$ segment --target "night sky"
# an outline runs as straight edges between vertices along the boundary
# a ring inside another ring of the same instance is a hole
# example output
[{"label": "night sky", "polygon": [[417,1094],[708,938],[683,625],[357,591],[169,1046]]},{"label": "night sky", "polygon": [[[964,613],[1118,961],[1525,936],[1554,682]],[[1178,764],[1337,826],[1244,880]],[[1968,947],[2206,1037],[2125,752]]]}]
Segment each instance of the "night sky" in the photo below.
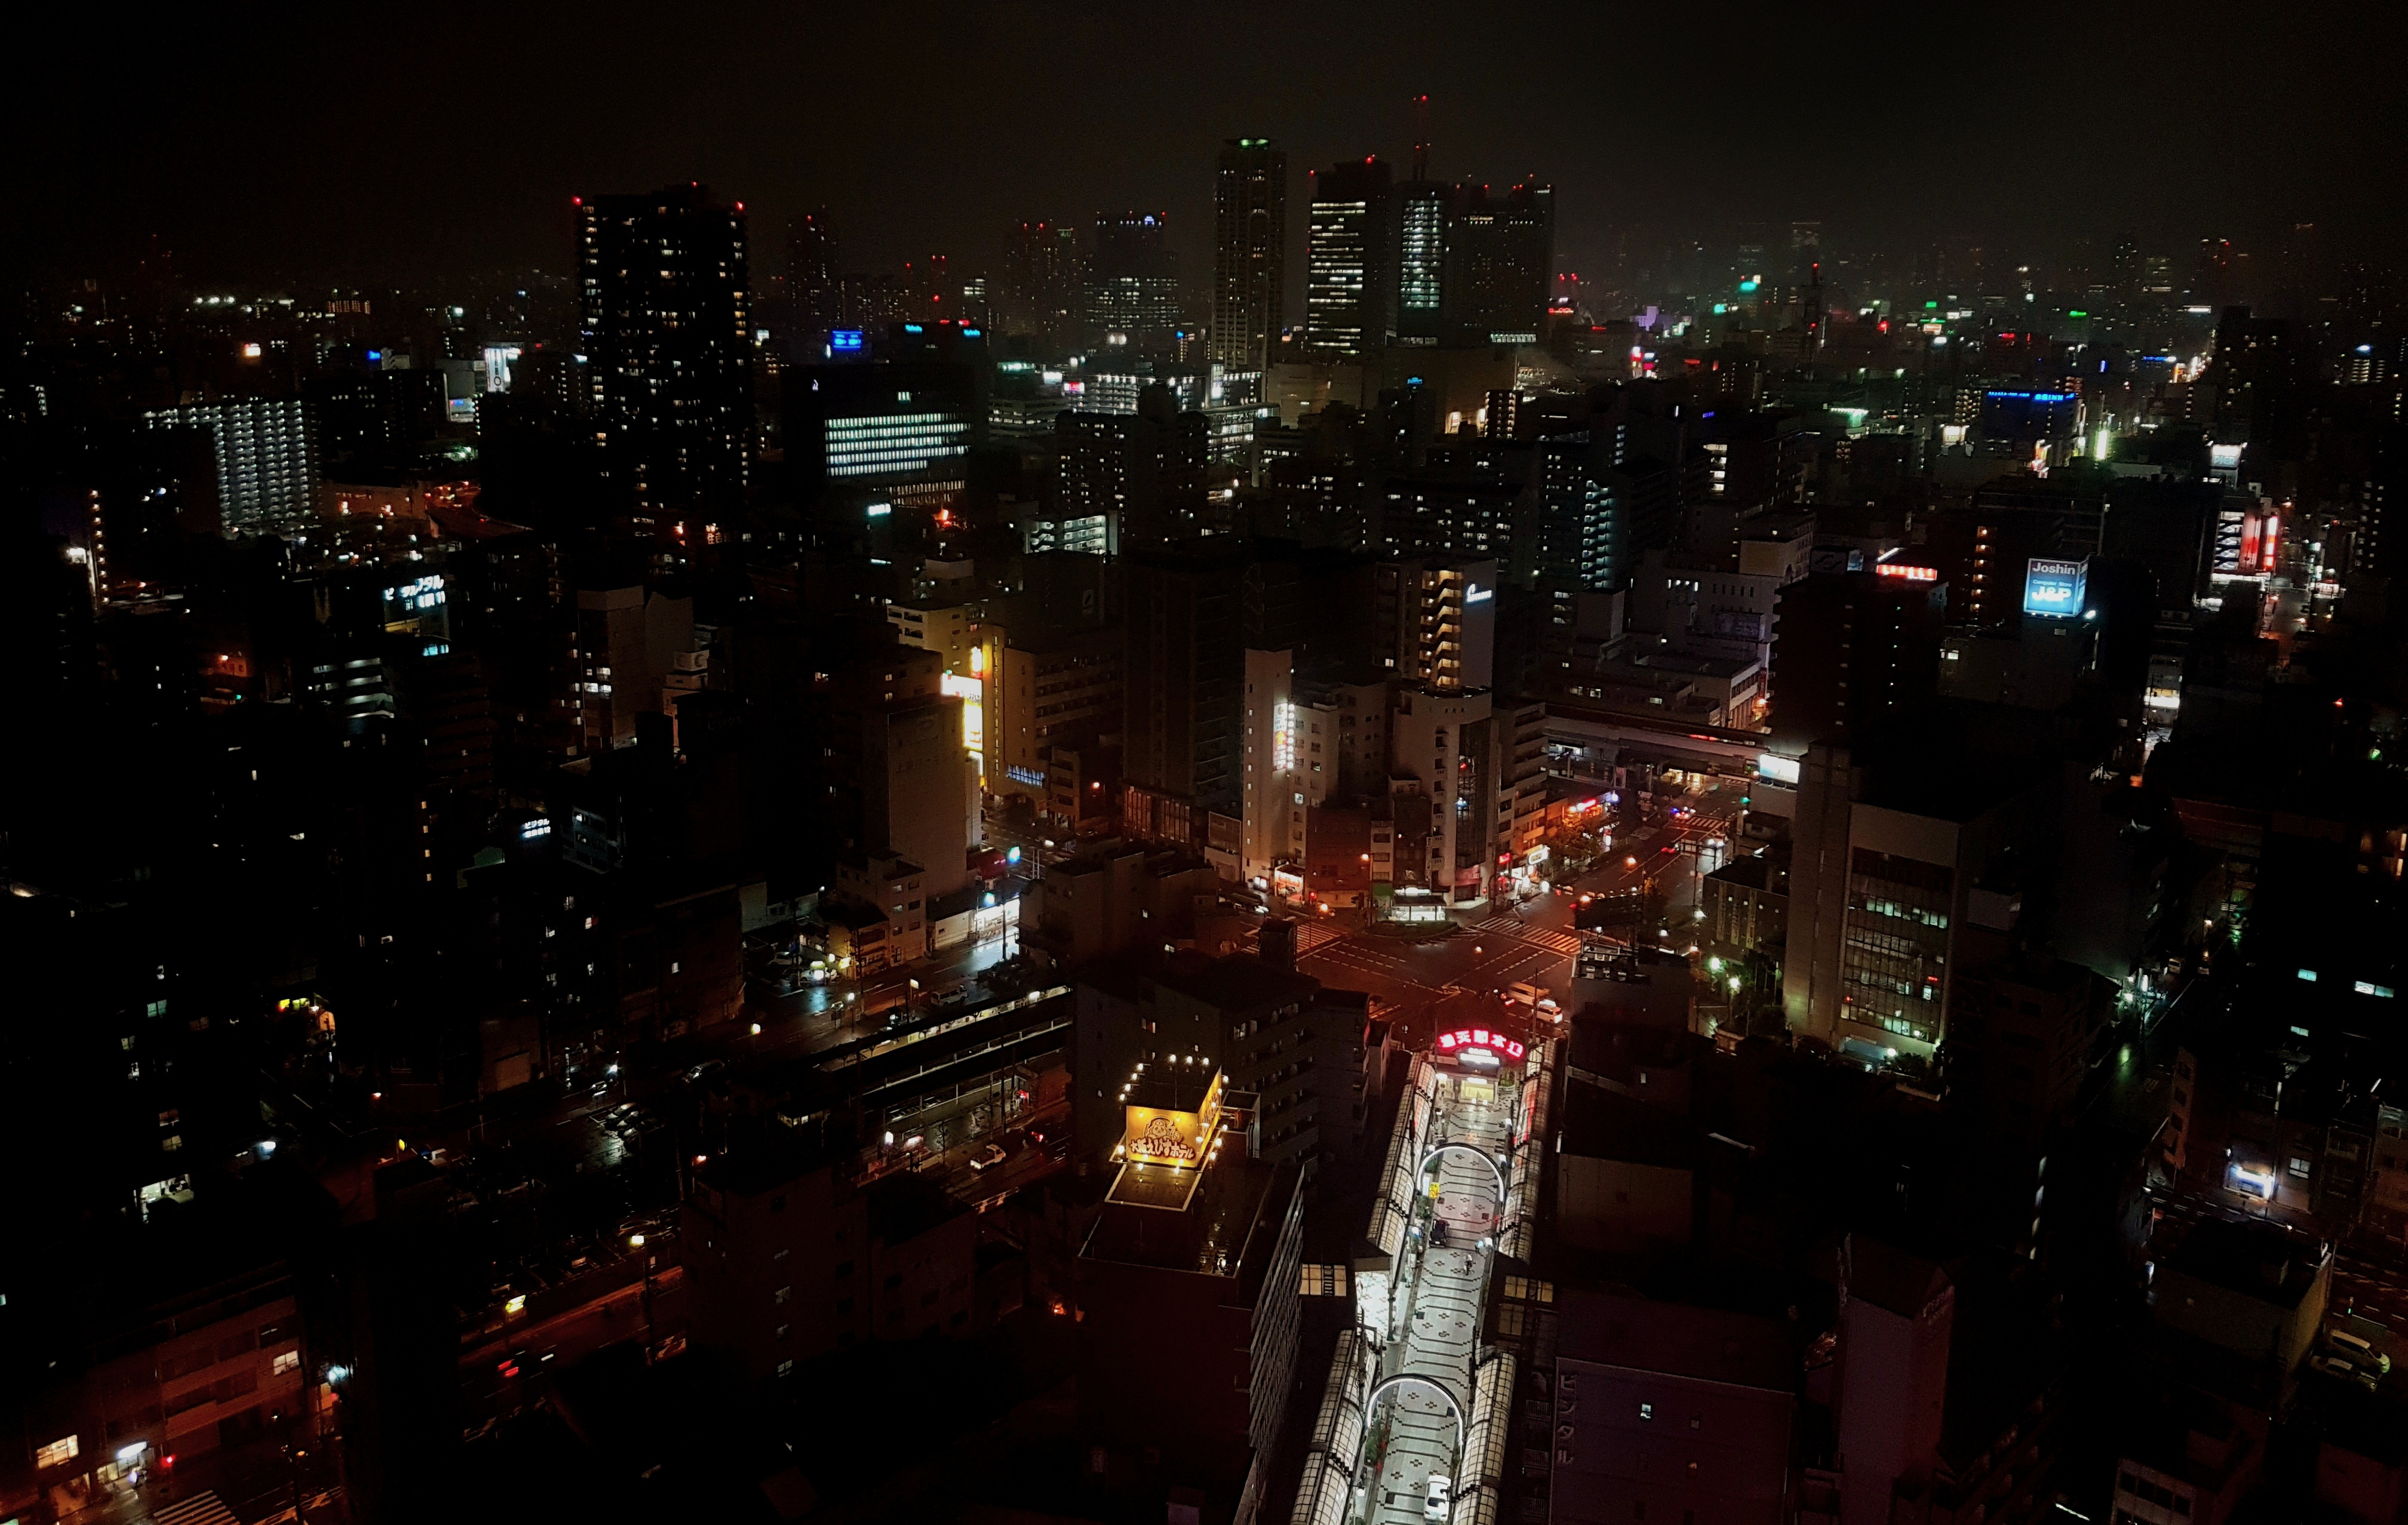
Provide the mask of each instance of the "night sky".
[{"label": "night sky", "polygon": [[1820,219],[1827,243],[1962,234],[2027,249],[2085,235],[2175,244],[2214,231],[2249,241],[2295,220],[2327,221],[2356,247],[2401,232],[2408,103],[2396,11],[2338,3],[1932,6],[1035,4],[604,4],[406,6],[41,7],[12,76],[16,260],[41,277],[108,271],[162,235],[194,281],[411,283],[568,260],[570,195],[703,178],[751,207],[763,266],[777,269],[784,217],[819,204],[835,215],[849,268],[946,250],[965,273],[992,263],[1005,225],[1020,217],[1082,218],[1108,205],[1168,208],[1193,278],[1202,275],[1213,148],[1239,133],[1279,138],[1297,171],[1370,151],[1409,163],[1412,93],[1432,94],[1436,173],[1500,183],[1532,171],[1559,187],[1559,267],[1602,254],[1613,237],[1719,236],[1735,219]]}]

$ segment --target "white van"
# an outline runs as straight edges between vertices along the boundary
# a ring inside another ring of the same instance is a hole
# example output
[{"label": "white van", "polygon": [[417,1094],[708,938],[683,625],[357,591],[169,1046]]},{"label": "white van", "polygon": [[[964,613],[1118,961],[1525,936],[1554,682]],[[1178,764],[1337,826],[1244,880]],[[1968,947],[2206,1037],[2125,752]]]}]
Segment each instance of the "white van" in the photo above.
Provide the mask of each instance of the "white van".
[{"label": "white van", "polygon": [[1451,1478],[1445,1474],[1432,1473],[1427,1479],[1425,1512],[1426,1520],[1443,1523],[1449,1517],[1451,1491]]},{"label": "white van", "polygon": [[2370,1341],[2358,1335],[2338,1329],[2327,1331],[2326,1340],[2359,1368],[2372,1368],[2387,1375],[2391,1364],[2388,1357],[2377,1351]]},{"label": "white van", "polygon": [[1515,982],[1506,987],[1505,997],[1509,1003],[1526,1005],[1535,1009],[1541,1001],[1549,999],[1549,992],[1545,987],[1527,982]]}]

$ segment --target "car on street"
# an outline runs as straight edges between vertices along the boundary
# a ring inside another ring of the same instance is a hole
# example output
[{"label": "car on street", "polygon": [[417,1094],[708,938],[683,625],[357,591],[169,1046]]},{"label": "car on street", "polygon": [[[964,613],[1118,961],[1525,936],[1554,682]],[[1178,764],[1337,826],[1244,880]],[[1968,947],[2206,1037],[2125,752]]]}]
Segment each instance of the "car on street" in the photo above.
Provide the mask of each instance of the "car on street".
[{"label": "car on street", "polygon": [[2326,1375],[2344,1380],[2358,1382],[2370,1389],[2378,1387],[2380,1375],[2370,1366],[2362,1367],[2346,1358],[2333,1354],[2320,1353],[2310,1357],[2310,1367]]},{"label": "car on street", "polygon": [[2339,1329],[2328,1330],[2325,1337],[2337,1354],[2361,1368],[2372,1368],[2379,1373],[2387,1375],[2391,1367],[2390,1356],[2378,1351],[2371,1342],[2362,1336]]},{"label": "car on street", "polygon": [[1430,1521],[1446,1521],[1449,1516],[1452,1485],[1449,1477],[1445,1474],[1432,1473],[1427,1479],[1425,1506],[1425,1518]]},{"label": "car on street", "polygon": [[1009,1153],[1000,1144],[989,1143],[976,1152],[969,1162],[973,1170],[982,1172],[1005,1162]]}]

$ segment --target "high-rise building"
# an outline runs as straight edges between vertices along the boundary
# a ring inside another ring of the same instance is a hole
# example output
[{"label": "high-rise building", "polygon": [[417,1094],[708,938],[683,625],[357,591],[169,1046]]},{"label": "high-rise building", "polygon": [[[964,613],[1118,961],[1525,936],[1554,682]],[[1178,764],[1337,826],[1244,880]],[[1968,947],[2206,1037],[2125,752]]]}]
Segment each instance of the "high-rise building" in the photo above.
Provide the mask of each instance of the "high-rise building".
[{"label": "high-rise building", "polygon": [[305,520],[313,513],[316,475],[310,422],[304,404],[296,399],[247,399],[152,410],[142,416],[147,430],[206,430],[213,444],[221,523],[229,530],[267,528]]},{"label": "high-rise building", "polygon": [[1215,259],[1210,357],[1234,368],[1260,369],[1268,363],[1283,326],[1286,180],[1286,155],[1265,137],[1227,140],[1218,157],[1215,197]]},{"label": "high-rise building", "polygon": [[1062,520],[1103,519],[1111,550],[1152,549],[1194,534],[1201,516],[1208,445],[1202,414],[1176,411],[1168,389],[1155,383],[1140,392],[1135,413],[1063,412],[1056,418],[1057,476]]},{"label": "high-rise building", "polygon": [[647,520],[739,505],[749,479],[755,434],[751,362],[752,341],[745,220],[741,205],[724,207],[699,183],[641,194],[580,199],[581,345],[590,361],[594,426],[602,449],[604,479]]},{"label": "high-rise building", "polygon": [[1947,587],[1935,568],[1885,562],[1871,571],[1819,574],[1784,586],[1775,609],[1773,750],[1798,756],[1813,742],[1855,743],[1883,723],[1929,700],[1936,691],[1942,634],[1949,602]]},{"label": "high-rise building", "polygon": [[1973,949],[2006,931],[2017,913],[2014,896],[1986,888],[2029,849],[2032,779],[2011,771],[1972,769],[1948,776],[1927,756],[1895,756],[1891,747],[1862,750],[1817,744],[1800,759],[1782,976],[1784,1019],[1791,1033],[1808,1034],[1857,1062],[1879,1067],[1899,1059],[1929,1062],[1945,1043]]},{"label": "high-rise building", "polygon": [[1392,275],[1387,255],[1395,238],[1390,230],[1391,176],[1389,165],[1374,157],[1340,164],[1314,175],[1309,225],[1304,347],[1313,360],[1354,361],[1379,350],[1395,323],[1390,289]]},{"label": "high-rise building", "polygon": [[1129,640],[1125,686],[1124,771],[1128,784],[1157,797],[1185,802],[1187,817],[1199,837],[1209,811],[1237,819],[1240,779],[1240,730],[1245,649],[1285,649],[1298,643],[1301,591],[1294,561],[1254,554],[1233,541],[1212,539],[1128,557],[1125,564],[1125,606]]},{"label": "high-rise building", "polygon": [[1487,186],[1466,188],[1458,193],[1447,231],[1441,296],[1444,329],[1460,343],[1536,343],[1552,284],[1554,206],[1551,186],[1525,183],[1513,186],[1500,198],[1492,196]]},{"label": "high-rise building", "polygon": [[1434,346],[1441,336],[1444,266],[1448,227],[1455,198],[1455,187],[1419,177],[1397,189],[1395,229],[1396,265],[1394,278],[1396,336],[1400,345]]},{"label": "high-rise building", "polygon": [[1165,243],[1166,219],[1162,214],[1131,212],[1096,215],[1084,290],[1086,341],[1096,348],[1131,348],[1146,353],[1166,350],[1172,345],[1182,320],[1176,257]]},{"label": "high-rise building", "polygon": [[1390,677],[1435,691],[1484,690],[1492,686],[1498,564],[1495,560],[1462,556],[1434,555],[1388,560],[1374,566],[1374,644]]},{"label": "high-rise building", "polygon": [[785,378],[786,440],[797,484],[807,490],[823,486],[894,488],[933,496],[960,490],[964,463],[984,410],[972,367],[940,361],[899,361],[875,363],[834,363],[796,367]]},{"label": "high-rise building", "polygon": [[1047,354],[1068,350],[1079,342],[1082,272],[1073,228],[1064,223],[1025,221],[1015,227],[1006,255],[1003,278],[995,296],[994,321],[1004,333],[1032,337]]},{"label": "high-rise building", "polygon": [[807,214],[791,225],[789,233],[787,286],[789,353],[799,363],[821,358],[830,331],[841,324],[841,278],[838,274],[837,235],[824,214]]}]

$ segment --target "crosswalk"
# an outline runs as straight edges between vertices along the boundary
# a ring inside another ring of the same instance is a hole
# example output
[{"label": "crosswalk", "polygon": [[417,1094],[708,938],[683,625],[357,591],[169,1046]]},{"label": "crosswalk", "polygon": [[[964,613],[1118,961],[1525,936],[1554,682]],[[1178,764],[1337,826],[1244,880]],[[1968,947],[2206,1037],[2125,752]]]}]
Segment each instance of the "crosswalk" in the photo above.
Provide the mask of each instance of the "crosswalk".
[{"label": "crosswalk", "polygon": [[150,1517],[152,1525],[240,1525],[239,1518],[229,1509],[214,1491],[204,1490],[152,1511]]},{"label": "crosswalk", "polygon": [[1341,940],[1345,934],[1339,927],[1322,922],[1301,921],[1297,923],[1296,942],[1297,954],[1301,955],[1314,949]]},{"label": "crosswalk", "polygon": [[1477,933],[1506,935],[1544,948],[1558,955],[1569,957],[1578,952],[1583,941],[1578,934],[1558,929],[1531,927],[1515,918],[1496,916],[1475,924],[1471,930]]},{"label": "crosswalk", "polygon": [[[1295,950],[1299,957],[1330,944],[1342,941],[1346,934],[1341,929],[1326,922],[1294,919],[1288,921],[1295,929]],[[1259,926],[1252,936],[1252,945],[1258,949],[1260,941]]]}]

